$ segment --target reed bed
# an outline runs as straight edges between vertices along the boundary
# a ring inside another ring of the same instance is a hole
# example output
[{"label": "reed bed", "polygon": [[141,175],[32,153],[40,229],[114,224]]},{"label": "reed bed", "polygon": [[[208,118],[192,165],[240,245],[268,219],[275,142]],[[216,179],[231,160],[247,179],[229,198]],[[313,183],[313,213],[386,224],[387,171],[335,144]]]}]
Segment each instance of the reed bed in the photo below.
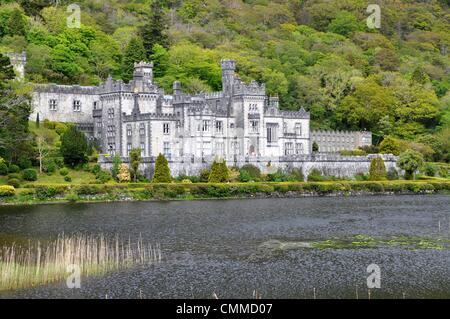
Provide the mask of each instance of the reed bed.
[{"label": "reed bed", "polygon": [[69,235],[61,234],[54,240],[44,244],[38,241],[34,243],[30,242],[27,246],[18,246],[14,244],[2,247],[0,251],[0,291],[31,287],[64,280],[70,275],[67,266],[72,265],[78,265],[82,276],[97,275],[133,266],[139,264],[152,264],[161,262],[161,250],[159,245],[152,246],[144,243],[141,237],[133,244],[130,239],[124,241],[117,236],[109,240],[103,235],[94,236],[81,234]]}]

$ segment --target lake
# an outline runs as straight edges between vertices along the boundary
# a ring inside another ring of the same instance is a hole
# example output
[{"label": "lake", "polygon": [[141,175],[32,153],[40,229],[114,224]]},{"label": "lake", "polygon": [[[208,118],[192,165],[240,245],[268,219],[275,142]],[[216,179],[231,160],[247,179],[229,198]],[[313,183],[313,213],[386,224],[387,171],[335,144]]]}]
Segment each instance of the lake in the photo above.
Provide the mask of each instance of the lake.
[{"label": "lake", "polygon": [[[371,236],[387,243],[390,239],[402,236],[410,238],[429,238],[436,242],[450,240],[450,196],[400,196],[320,197],[309,197],[292,199],[222,200],[155,202],[134,202],[21,206],[0,206],[0,244],[56,238],[57,234],[102,234],[135,240],[141,236],[148,243],[161,245],[163,261],[155,265],[141,265],[100,276],[94,276],[82,279],[81,289],[67,289],[65,282],[0,294],[0,297],[49,298],[210,298],[214,292],[221,298],[251,298],[255,289],[265,298],[313,298],[315,293],[316,298],[367,298],[367,265],[377,264],[381,271],[381,288],[371,290],[371,298],[450,298],[450,249],[414,248],[397,245],[377,245],[373,247],[332,247],[328,249],[310,248],[308,243],[340,239],[350,239],[357,235]],[[298,243],[293,249],[271,249],[281,243]]]}]

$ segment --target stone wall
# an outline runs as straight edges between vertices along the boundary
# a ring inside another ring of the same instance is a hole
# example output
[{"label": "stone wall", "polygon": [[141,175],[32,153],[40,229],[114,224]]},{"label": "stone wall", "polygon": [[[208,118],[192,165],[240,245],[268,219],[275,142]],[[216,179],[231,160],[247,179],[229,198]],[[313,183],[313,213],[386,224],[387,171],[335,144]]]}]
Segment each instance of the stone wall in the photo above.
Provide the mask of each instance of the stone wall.
[{"label": "stone wall", "polygon": [[[247,164],[251,164],[260,168],[263,173],[271,173],[276,172],[279,168],[286,170],[293,168],[301,168],[305,178],[313,168],[319,169],[323,175],[329,175],[339,177],[352,177],[358,173],[368,173],[371,161],[373,157],[380,156],[383,158],[387,170],[394,168],[394,169],[399,170],[396,165],[397,157],[390,154],[375,154],[364,156],[342,156],[335,154],[315,154],[311,155],[303,155],[291,157],[260,157],[256,158],[236,156],[234,160],[226,162],[228,167],[241,167]],[[169,165],[171,170],[172,176],[189,175],[198,175],[202,169],[209,168],[214,159],[212,156],[203,158],[187,156],[169,159]],[[148,157],[143,159],[140,168],[147,178],[151,178],[153,174],[155,159],[154,157]],[[112,164],[112,156],[100,155],[99,162],[103,169],[111,170]],[[128,162],[128,158],[123,157],[122,162]]]}]

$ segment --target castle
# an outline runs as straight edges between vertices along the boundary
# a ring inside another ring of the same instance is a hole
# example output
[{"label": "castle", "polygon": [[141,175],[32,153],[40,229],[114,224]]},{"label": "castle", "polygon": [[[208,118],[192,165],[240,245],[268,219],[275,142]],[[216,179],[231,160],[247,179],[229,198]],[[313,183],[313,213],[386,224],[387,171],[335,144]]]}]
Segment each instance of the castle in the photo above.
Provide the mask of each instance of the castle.
[{"label": "castle", "polygon": [[[102,154],[99,160],[104,168],[111,167],[112,155],[119,155],[126,162],[132,149],[140,147],[143,160],[142,170],[151,177],[156,156],[161,153],[169,160],[173,174],[194,174],[218,157],[223,158],[231,167],[251,163],[265,170],[276,167],[289,166],[313,167],[321,161],[334,163],[325,165],[334,169],[327,173],[338,175],[352,174],[354,169],[346,172],[345,165],[338,162],[348,162],[351,158],[343,159],[337,155],[312,153],[312,141],[316,141],[321,152],[336,152],[342,149],[353,149],[358,146],[371,144],[371,132],[318,132],[312,136],[310,129],[310,114],[302,108],[297,111],[280,111],[278,97],[267,97],[265,85],[253,81],[246,85],[235,73],[236,65],[235,60],[221,60],[223,91],[192,95],[184,93],[180,82],[173,82],[173,93],[169,95],[153,81],[153,63],[141,62],[135,64],[133,78],[129,83],[109,78],[101,86],[36,85],[33,100],[32,120],[36,119],[76,123],[90,138],[96,141]],[[368,158],[355,160],[365,162],[365,170]]]}]

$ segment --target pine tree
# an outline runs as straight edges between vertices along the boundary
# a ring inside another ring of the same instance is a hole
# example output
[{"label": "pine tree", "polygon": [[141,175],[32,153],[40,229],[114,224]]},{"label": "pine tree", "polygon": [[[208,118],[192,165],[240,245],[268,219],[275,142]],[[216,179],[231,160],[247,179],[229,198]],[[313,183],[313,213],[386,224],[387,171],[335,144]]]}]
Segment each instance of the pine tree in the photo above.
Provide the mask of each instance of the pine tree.
[{"label": "pine tree", "polygon": [[134,182],[136,182],[137,181],[138,171],[141,160],[141,152],[142,152],[140,148],[135,148],[130,151],[130,162],[133,172]]},{"label": "pine tree", "polygon": [[170,170],[167,159],[161,154],[159,154],[156,161],[155,166],[155,170],[152,182],[155,183],[170,183],[172,180]]},{"label": "pine tree", "polygon": [[89,149],[88,143],[85,135],[74,127],[75,126],[70,126],[66,131],[61,137],[61,142],[60,151],[64,159],[65,164],[74,167],[79,164],[87,163],[87,156]]},{"label": "pine tree", "polygon": [[36,128],[39,128],[40,126],[40,122],[39,113],[37,113],[36,120]]},{"label": "pine tree", "polygon": [[147,54],[141,39],[137,37],[131,39],[126,48],[122,64],[122,79],[127,82],[133,78],[134,63],[148,60],[147,59]]},{"label": "pine tree", "polygon": [[11,64],[10,59],[9,57],[0,53],[0,86],[4,88],[4,81],[10,80],[14,79],[15,75],[13,67]]},{"label": "pine tree", "polygon": [[119,170],[120,166],[122,163],[121,159],[119,155],[115,155],[113,158],[113,163],[112,167],[111,172],[112,177],[116,180],[118,179]]},{"label": "pine tree", "polygon": [[140,29],[140,33],[146,53],[147,59],[150,59],[154,52],[153,48],[156,43],[166,48],[168,44],[168,39],[166,34],[164,34],[166,27],[166,21],[162,7],[162,0],[154,0],[151,5],[151,12],[148,17],[147,22]]},{"label": "pine tree", "polygon": [[220,183],[227,182],[229,178],[229,171],[227,166],[224,160],[215,160],[212,165],[211,167],[211,171],[208,182],[211,183]]},{"label": "pine tree", "polygon": [[385,180],[387,177],[387,173],[384,161],[381,157],[378,156],[372,159],[369,171],[369,179],[374,181],[379,180]]},{"label": "pine tree", "polygon": [[319,151],[319,147],[317,143],[314,141],[312,145],[312,150],[313,152],[317,152]]}]

